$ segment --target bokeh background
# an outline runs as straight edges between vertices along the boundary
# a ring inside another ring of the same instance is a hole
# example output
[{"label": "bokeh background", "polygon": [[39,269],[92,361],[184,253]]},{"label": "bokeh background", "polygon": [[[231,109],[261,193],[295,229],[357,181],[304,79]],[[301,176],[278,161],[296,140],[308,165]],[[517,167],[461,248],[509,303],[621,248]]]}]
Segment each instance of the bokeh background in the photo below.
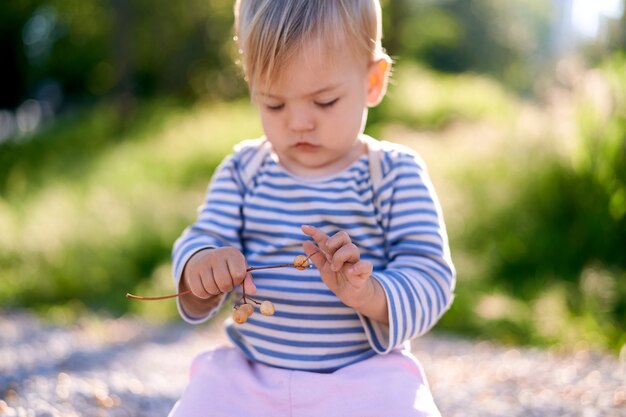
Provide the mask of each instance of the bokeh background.
[{"label": "bokeh background", "polygon": [[[442,201],[458,274],[457,301],[435,329],[508,344],[596,349],[626,356],[626,19],[622,0],[385,0],[384,44],[395,62],[392,84],[382,105],[371,111],[367,133],[414,147],[425,158]],[[135,315],[156,322],[178,320],[173,301],[143,303],[125,299],[125,294],[159,295],[171,293],[170,252],[173,241],[194,218],[214,168],[239,140],[261,135],[260,123],[247,97],[232,38],[232,0],[14,0],[0,2],[0,311],[27,310],[55,324],[70,323],[85,315],[112,317]]]}]

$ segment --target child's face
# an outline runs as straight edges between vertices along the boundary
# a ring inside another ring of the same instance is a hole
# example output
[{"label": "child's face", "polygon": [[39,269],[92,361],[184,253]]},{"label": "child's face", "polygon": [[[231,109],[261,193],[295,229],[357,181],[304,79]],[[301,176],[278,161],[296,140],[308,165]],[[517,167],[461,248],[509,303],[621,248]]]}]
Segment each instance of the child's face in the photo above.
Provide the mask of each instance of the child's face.
[{"label": "child's face", "polygon": [[370,69],[347,52],[331,56],[320,54],[315,48],[307,53],[307,48],[294,57],[282,71],[280,78],[269,85],[259,84],[255,98],[259,108],[264,132],[272,144],[281,164],[298,175],[310,176],[330,174],[346,167],[364,152],[364,147],[357,139],[363,129],[367,114],[368,101],[368,86],[370,82]]}]

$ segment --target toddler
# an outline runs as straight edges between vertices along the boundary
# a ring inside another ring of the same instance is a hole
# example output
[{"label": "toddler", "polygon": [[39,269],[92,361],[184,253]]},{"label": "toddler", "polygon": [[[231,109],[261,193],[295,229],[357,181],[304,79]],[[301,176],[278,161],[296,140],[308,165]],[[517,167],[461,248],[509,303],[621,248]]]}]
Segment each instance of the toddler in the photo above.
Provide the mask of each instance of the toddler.
[{"label": "toddler", "polygon": [[[233,345],[203,353],[193,360],[189,384],[169,416],[296,417],[439,416],[421,366],[410,352],[410,340],[430,330],[451,304],[455,280],[442,213],[423,161],[410,149],[387,142],[379,142],[363,134],[368,108],[379,104],[385,94],[391,61],[381,47],[381,8],[378,0],[238,0],[235,5],[236,37],[250,94],[260,113],[264,137],[243,142],[217,168],[196,222],[186,229],[173,248],[173,273],[177,291],[192,291],[176,300],[181,316],[191,324],[209,320],[229,298],[238,301],[244,293],[274,303],[275,315],[253,314],[243,325],[227,320],[226,331]],[[292,268],[247,271],[247,267],[289,263],[304,252],[316,267],[303,270]]]}]

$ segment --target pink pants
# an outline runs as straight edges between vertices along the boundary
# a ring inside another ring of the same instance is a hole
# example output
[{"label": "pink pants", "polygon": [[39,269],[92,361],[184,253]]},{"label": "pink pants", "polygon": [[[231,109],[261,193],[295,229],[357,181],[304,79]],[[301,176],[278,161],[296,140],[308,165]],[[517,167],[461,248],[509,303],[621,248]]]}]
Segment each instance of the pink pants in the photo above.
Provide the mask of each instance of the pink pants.
[{"label": "pink pants", "polygon": [[275,368],[250,361],[235,348],[221,348],[198,355],[194,360],[191,369],[190,381],[183,394],[170,413],[169,417],[376,417],[392,416],[397,417],[441,417],[435,405],[421,366],[413,356],[400,350],[396,350],[386,355],[377,355],[369,359],[343,368],[332,373],[317,373]]}]

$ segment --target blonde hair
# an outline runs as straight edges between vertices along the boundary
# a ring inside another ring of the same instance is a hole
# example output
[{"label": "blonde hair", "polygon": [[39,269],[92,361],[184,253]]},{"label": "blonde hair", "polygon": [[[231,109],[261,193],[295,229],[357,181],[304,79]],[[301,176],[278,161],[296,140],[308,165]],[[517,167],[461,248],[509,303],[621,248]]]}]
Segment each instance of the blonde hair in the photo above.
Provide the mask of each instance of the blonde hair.
[{"label": "blonde hair", "polygon": [[385,55],[381,42],[382,35],[381,8],[379,0],[237,0],[235,4],[235,38],[238,43],[242,65],[251,93],[260,82],[274,82],[280,74],[281,69],[309,43],[313,41],[319,46],[335,48],[339,51],[352,54],[366,65]]}]

